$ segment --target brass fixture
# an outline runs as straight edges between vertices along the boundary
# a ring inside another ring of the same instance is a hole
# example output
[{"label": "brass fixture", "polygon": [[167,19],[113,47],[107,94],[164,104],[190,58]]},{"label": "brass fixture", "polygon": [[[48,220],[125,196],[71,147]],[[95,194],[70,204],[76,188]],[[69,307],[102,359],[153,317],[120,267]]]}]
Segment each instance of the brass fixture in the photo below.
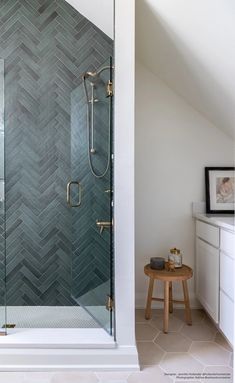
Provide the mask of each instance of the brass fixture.
[{"label": "brass fixture", "polygon": [[2,327],[2,328],[7,329],[11,329],[16,327],[16,324],[4,324]]},{"label": "brass fixture", "polygon": [[113,309],[114,307],[114,302],[111,296],[108,295],[107,297],[106,308],[110,313]]},{"label": "brass fixture", "polygon": [[[109,117],[109,127],[108,148],[108,156],[106,166],[102,173],[98,173],[95,169],[92,162],[92,155],[96,153],[96,150],[94,146],[94,109],[95,105],[99,100],[95,97],[94,92],[94,88],[95,90],[97,84],[101,81],[105,85],[104,80],[99,77],[99,76],[103,71],[108,70],[110,71],[110,80],[106,84],[106,97],[113,97],[113,84],[111,80],[112,76],[111,70],[115,68],[111,65],[109,66],[105,66],[97,71],[90,71],[86,72],[82,75],[83,83],[84,90],[87,103],[87,122],[86,124],[88,133],[87,138],[88,136],[88,160],[90,169],[93,176],[99,179],[103,178],[107,173],[109,169],[110,165],[111,156],[110,151],[111,146],[110,142],[111,132],[111,122]],[[88,91],[87,86],[87,80],[90,84],[91,88],[91,98],[89,99]],[[111,115],[112,102],[109,102],[109,116]],[[110,56],[110,64],[112,64],[112,59]]]},{"label": "brass fixture", "polygon": [[100,70],[92,72],[92,71],[85,72],[82,76],[84,78],[89,78],[89,77],[93,78],[99,75],[105,70],[115,69],[114,68],[114,66],[110,67],[111,66],[105,66],[100,69]]},{"label": "brass fixture", "polygon": [[111,228],[113,226],[113,222],[109,221],[101,221],[97,220],[96,223],[97,227],[100,228],[100,234],[102,234],[103,230],[106,229]]},{"label": "brass fixture", "polygon": [[[82,199],[82,188],[80,182],[76,181],[70,181],[67,185],[67,203],[69,206],[70,207],[79,207],[81,205]],[[78,189],[78,202],[77,204],[73,204],[72,202],[71,195],[71,186],[73,185],[77,185]]]},{"label": "brass fixture", "polygon": [[113,95],[113,83],[110,79],[107,84],[106,91],[106,95],[107,99],[108,97],[112,97]]}]

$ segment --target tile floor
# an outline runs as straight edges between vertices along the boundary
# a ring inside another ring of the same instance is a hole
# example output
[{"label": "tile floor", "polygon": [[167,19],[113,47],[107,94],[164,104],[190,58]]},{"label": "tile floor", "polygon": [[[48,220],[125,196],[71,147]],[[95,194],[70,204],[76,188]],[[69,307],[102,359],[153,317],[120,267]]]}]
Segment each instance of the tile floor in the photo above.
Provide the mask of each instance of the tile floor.
[{"label": "tile floor", "polygon": [[184,311],[175,309],[174,313],[170,314],[169,333],[167,334],[162,333],[162,318],[163,314],[162,310],[153,310],[153,318],[149,321],[144,320],[144,310],[137,310],[136,315],[136,335],[141,367],[141,371],[136,373],[124,372],[103,372],[95,373],[89,372],[71,373],[0,373],[0,383],[186,383],[200,383],[204,382],[217,383],[232,383],[232,349],[223,337],[217,330],[212,322],[202,310],[192,310],[193,322],[193,326],[187,326],[184,321]]}]

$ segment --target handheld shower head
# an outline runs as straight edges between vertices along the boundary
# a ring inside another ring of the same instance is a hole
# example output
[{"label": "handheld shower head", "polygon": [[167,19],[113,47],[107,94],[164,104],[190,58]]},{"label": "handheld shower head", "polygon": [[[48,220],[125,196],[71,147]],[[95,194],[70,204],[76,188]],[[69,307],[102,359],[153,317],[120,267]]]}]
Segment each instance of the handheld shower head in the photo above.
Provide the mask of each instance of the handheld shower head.
[{"label": "handheld shower head", "polygon": [[93,72],[89,71],[85,73],[84,76],[84,77],[88,78],[86,77],[96,77],[97,76],[97,72]]}]

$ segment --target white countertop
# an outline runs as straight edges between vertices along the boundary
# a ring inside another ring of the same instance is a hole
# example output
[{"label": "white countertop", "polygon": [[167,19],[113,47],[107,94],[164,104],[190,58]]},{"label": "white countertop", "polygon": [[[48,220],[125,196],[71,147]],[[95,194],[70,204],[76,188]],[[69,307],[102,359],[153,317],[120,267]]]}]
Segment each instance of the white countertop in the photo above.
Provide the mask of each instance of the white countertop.
[{"label": "white countertop", "polygon": [[195,218],[210,224],[215,225],[219,227],[224,228],[231,231],[235,232],[235,216],[230,215],[230,216],[217,215],[213,215],[197,213],[196,215],[195,213]]}]

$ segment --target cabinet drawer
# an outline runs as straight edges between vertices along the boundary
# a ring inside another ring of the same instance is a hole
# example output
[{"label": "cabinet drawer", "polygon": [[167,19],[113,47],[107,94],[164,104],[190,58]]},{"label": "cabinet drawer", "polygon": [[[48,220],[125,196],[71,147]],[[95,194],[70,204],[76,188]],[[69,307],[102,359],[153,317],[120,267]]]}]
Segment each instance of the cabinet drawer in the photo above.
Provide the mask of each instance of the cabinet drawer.
[{"label": "cabinet drawer", "polygon": [[221,250],[225,252],[229,255],[235,259],[235,234],[221,229],[220,234],[220,246]]},{"label": "cabinet drawer", "polygon": [[230,342],[233,346],[234,340],[233,338],[234,334],[234,304],[221,290],[220,292],[220,316],[219,327]]},{"label": "cabinet drawer", "polygon": [[234,302],[234,286],[235,288],[234,279],[234,266],[235,261],[231,258],[222,252],[220,252],[220,287]]},{"label": "cabinet drawer", "polygon": [[196,235],[199,237],[203,239],[212,245],[216,247],[219,247],[219,228],[197,220],[196,223]]}]

